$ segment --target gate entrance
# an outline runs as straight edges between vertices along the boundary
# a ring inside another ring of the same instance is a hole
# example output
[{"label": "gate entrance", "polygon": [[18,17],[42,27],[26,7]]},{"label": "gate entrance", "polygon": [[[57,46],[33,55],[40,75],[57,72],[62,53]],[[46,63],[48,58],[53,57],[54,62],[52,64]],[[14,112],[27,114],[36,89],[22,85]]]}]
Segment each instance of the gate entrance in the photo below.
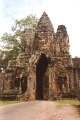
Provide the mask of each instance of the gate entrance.
[{"label": "gate entrance", "polygon": [[[45,54],[41,54],[40,58],[39,59],[36,66],[36,99],[43,100],[44,99],[44,95],[45,93],[44,92],[45,92],[45,88],[48,89],[48,85],[49,85],[48,80],[45,80],[45,74],[48,66],[48,58],[45,56]],[[47,82],[47,83],[46,82]],[[45,83],[46,83],[46,84]]]}]

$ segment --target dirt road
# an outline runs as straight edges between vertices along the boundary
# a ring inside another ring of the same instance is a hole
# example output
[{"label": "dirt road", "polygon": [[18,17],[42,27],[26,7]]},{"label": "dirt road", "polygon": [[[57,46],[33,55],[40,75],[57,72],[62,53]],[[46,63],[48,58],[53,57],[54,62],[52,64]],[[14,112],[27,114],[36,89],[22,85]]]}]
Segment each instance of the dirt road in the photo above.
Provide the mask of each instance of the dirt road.
[{"label": "dirt road", "polygon": [[79,113],[75,107],[67,105],[64,107],[62,107],[56,106],[55,102],[45,101],[33,101],[31,102],[21,103],[12,105],[8,105],[0,107],[0,120],[80,120],[80,117],[78,113]]}]

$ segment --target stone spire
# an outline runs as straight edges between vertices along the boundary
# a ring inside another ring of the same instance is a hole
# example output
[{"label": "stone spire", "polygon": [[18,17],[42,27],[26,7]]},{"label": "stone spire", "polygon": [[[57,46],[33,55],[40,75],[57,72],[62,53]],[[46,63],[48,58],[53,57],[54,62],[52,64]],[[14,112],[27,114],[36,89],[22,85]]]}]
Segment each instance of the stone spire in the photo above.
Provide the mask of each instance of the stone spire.
[{"label": "stone spire", "polygon": [[[53,26],[48,16],[46,13],[46,12],[43,12],[43,13],[38,23],[38,26],[37,26],[37,31],[44,31],[45,28],[45,30],[50,32],[51,31],[51,32],[54,32]],[[46,27],[44,28],[44,27]],[[43,28],[43,29],[42,29]]]},{"label": "stone spire", "polygon": [[59,56],[61,53],[61,56],[69,55],[69,37],[67,33],[66,27],[63,25],[59,25],[57,29],[56,36],[56,42],[57,44],[55,45],[59,47],[56,47],[56,49],[59,48],[58,50],[59,52]]},{"label": "stone spire", "polygon": [[41,51],[45,53],[50,53],[52,50],[52,54],[53,53],[52,49],[53,51],[53,46],[54,34],[54,30],[51,22],[47,14],[44,12],[40,19],[38,23],[37,28],[35,35],[33,47],[35,50]]}]

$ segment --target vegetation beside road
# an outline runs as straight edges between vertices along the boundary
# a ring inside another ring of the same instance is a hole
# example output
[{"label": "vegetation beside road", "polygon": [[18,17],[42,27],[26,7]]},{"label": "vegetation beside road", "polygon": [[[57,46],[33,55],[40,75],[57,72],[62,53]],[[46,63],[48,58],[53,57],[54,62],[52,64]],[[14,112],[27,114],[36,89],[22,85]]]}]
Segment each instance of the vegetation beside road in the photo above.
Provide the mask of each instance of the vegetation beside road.
[{"label": "vegetation beside road", "polygon": [[[62,106],[62,107],[66,105],[75,105],[73,106],[78,105],[80,106],[80,101],[72,99],[69,100],[67,99],[63,100],[56,100],[55,103],[57,106]],[[20,103],[20,101],[12,100],[0,100],[0,106],[11,104]],[[54,101],[53,100],[53,102],[54,102]]]},{"label": "vegetation beside road", "polygon": [[80,105],[80,101],[75,99],[69,99],[71,100],[66,99],[64,100],[58,100],[57,99],[56,104],[59,106],[72,105]]},{"label": "vegetation beside road", "polygon": [[21,101],[11,100],[0,100],[0,106],[11,104],[19,103]]}]

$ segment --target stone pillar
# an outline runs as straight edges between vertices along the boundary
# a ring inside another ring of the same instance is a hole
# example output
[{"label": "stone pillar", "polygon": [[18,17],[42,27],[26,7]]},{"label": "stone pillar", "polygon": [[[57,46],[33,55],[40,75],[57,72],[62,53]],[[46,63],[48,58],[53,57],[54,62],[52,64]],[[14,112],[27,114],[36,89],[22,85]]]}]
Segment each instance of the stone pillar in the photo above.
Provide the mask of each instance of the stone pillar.
[{"label": "stone pillar", "polygon": [[74,89],[74,69],[72,69],[70,73],[70,75],[71,77],[70,76],[71,82],[71,89]]},{"label": "stone pillar", "polygon": [[1,72],[0,74],[0,95],[4,94],[3,93],[4,87],[4,78]]},{"label": "stone pillar", "polygon": [[70,78],[68,74],[66,75],[67,79],[67,92],[71,91],[70,90]]},{"label": "stone pillar", "polygon": [[49,66],[49,99],[52,100],[54,95],[53,86],[54,77],[53,72],[53,68]]},{"label": "stone pillar", "polygon": [[36,72],[35,74],[32,70],[28,78],[28,85],[27,83],[28,86],[27,93],[29,100],[34,100],[36,96]]},{"label": "stone pillar", "polygon": [[79,90],[80,88],[80,78],[79,80]]},{"label": "stone pillar", "polygon": [[76,81],[76,88],[78,88],[78,79],[79,81],[78,74],[78,69],[76,69],[75,73],[76,79],[75,83]]},{"label": "stone pillar", "polygon": [[21,78],[17,78],[20,80],[19,90],[19,94],[22,94],[21,82]]}]

